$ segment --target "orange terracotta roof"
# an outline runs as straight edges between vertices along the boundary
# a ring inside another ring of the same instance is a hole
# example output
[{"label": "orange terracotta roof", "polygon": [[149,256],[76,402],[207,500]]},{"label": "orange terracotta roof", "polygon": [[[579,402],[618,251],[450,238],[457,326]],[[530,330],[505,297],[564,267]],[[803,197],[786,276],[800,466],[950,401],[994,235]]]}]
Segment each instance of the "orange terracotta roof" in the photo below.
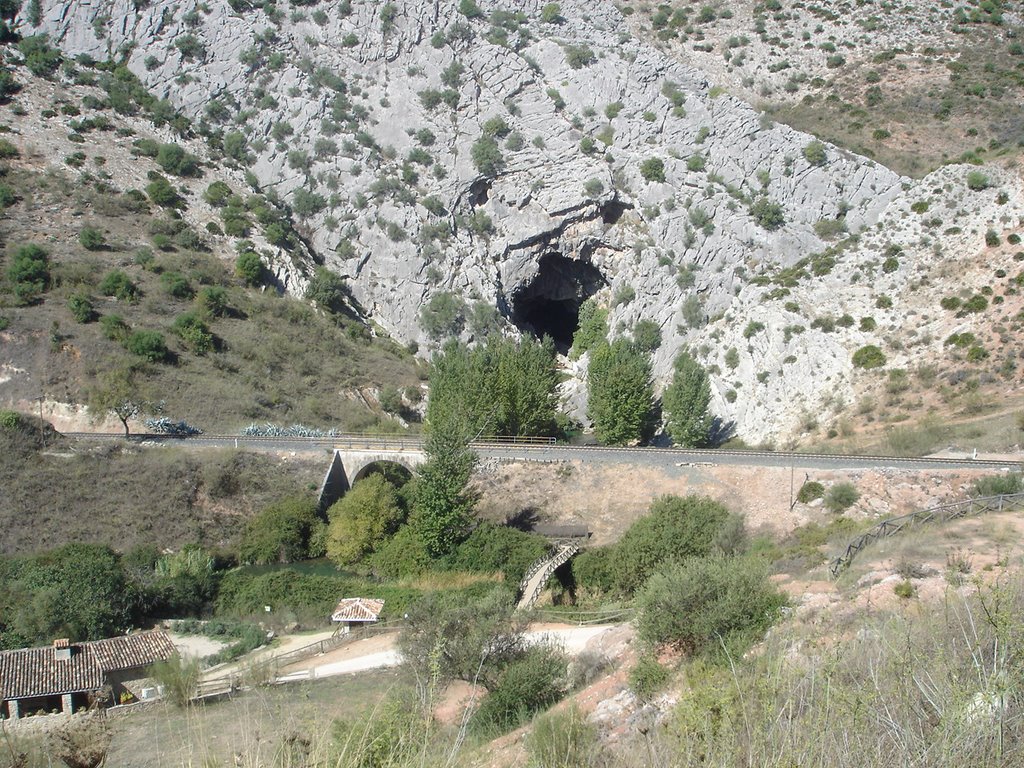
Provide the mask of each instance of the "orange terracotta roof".
[{"label": "orange terracotta roof", "polygon": [[338,603],[331,617],[334,622],[352,621],[359,622],[373,622],[377,621],[384,604],[384,600],[368,598],[345,598]]},{"label": "orange terracotta roof", "polygon": [[[177,652],[167,633],[155,630],[96,641],[71,644],[66,641],[45,647],[0,651],[0,700],[12,699],[99,690],[104,685],[106,673],[142,667],[159,660],[166,660]],[[63,660],[54,657],[57,648],[70,649],[70,658]]]}]

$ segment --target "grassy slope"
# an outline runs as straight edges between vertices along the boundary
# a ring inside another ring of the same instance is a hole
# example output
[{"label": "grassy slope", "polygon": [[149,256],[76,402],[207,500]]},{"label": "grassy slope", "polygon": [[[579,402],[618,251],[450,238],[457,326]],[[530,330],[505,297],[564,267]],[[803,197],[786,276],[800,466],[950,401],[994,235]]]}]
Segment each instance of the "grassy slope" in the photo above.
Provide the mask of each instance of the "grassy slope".
[{"label": "grassy slope", "polygon": [[29,430],[22,432],[0,431],[0,550],[0,554],[30,553],[72,542],[92,542],[110,545],[121,551],[143,544],[176,549],[191,542],[217,548],[235,544],[247,517],[277,499],[315,490],[327,462],[277,459],[269,455],[228,450],[186,451],[170,448],[143,449],[131,446],[79,444],[49,433],[45,451],[39,450],[39,433]]},{"label": "grassy slope", "polygon": [[[166,415],[187,420],[209,431],[231,431],[252,421],[302,422],[354,430],[395,427],[372,400],[359,397],[358,388],[403,387],[418,383],[416,363],[407,351],[387,339],[375,337],[359,323],[318,312],[302,301],[247,287],[232,274],[238,240],[206,232],[201,220],[216,220],[216,213],[198,199],[209,184],[224,178],[237,193],[248,194],[242,184],[213,164],[197,179],[174,179],[189,199],[184,221],[203,242],[199,250],[173,245],[155,249],[152,236],[166,230],[170,216],[155,205],[133,203],[124,191],[144,188],[156,162],[130,155],[133,140],[157,135],[145,121],[83,107],[81,98],[97,90],[55,85],[19,73],[26,84],[16,101],[27,114],[10,114],[10,107],[0,107],[0,130],[8,116],[8,137],[22,152],[3,167],[3,180],[19,197],[0,217],[0,238],[7,255],[0,258],[4,274],[14,248],[27,242],[42,244],[50,254],[53,285],[37,304],[19,307],[5,282],[0,279],[0,315],[8,321],[7,331],[0,331],[7,375],[0,376],[0,402],[15,403],[42,395],[51,400],[80,403],[99,370],[126,361],[140,368],[153,398],[166,401]],[[229,314],[211,321],[218,350],[202,357],[193,353],[170,330],[176,316],[194,308],[192,299],[172,297],[160,278],[165,272],[181,272],[195,292],[205,285],[222,285],[228,292]],[[76,291],[90,294],[99,315],[119,314],[134,328],[164,331],[176,363],[144,365],[102,334],[99,323],[77,324],[67,306],[67,297]],[[102,130],[86,131],[83,142],[71,142],[61,107],[81,109],[84,117],[100,112],[129,137]],[[141,289],[141,297],[135,304],[103,296],[97,288],[105,273],[122,268]],[[78,235],[86,225],[103,231],[107,245],[97,250],[85,250]],[[66,161],[75,152],[83,152],[88,159],[77,169]],[[145,247],[156,257],[144,267],[136,255]]]}]

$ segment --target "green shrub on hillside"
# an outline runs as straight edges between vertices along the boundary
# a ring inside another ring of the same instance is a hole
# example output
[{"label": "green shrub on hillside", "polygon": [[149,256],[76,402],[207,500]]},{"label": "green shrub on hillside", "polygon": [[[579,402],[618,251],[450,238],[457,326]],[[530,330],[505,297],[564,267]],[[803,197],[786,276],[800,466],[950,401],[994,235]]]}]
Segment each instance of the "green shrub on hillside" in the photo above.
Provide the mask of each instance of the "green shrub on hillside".
[{"label": "green shrub on hillside", "polygon": [[677,562],[690,557],[707,555],[713,551],[716,540],[732,514],[721,504],[707,497],[666,495],[660,497],[653,502],[647,515],[636,521],[626,532],[616,546],[612,564],[616,589],[623,594],[631,595],[638,591],[652,574],[672,562]]},{"label": "green shrub on hillside", "polygon": [[639,614],[636,622],[639,637],[649,648],[669,643],[692,653],[717,652],[723,645],[735,654],[742,653],[770,627],[786,600],[769,580],[764,564],[748,558],[696,557],[672,565],[652,577],[638,597]]},{"label": "green shrub on hillside", "polygon": [[966,183],[969,189],[973,191],[981,191],[988,188],[991,184],[987,175],[981,171],[977,170],[972,170],[967,173],[966,179]]},{"label": "green shrub on hillside", "polygon": [[600,758],[601,747],[595,726],[589,723],[586,716],[574,702],[567,709],[548,712],[535,720],[527,738],[527,747],[532,761],[530,765],[539,768],[587,768],[604,764]]},{"label": "green shrub on hillside", "polygon": [[29,244],[18,247],[15,251],[7,270],[7,277],[12,285],[15,296],[21,304],[27,304],[34,301],[50,287],[49,258],[47,252],[41,247],[35,244]]},{"label": "green shrub on hillside", "polygon": [[485,134],[475,141],[471,149],[471,158],[476,169],[483,177],[495,177],[504,169],[505,163],[500,147],[493,136]]},{"label": "green shrub on hillside", "polygon": [[158,175],[145,188],[146,194],[154,204],[167,208],[184,208],[184,201],[175,189],[165,177]]},{"label": "green shrub on hillside", "polygon": [[350,290],[342,277],[321,266],[316,266],[305,293],[305,298],[315,303],[320,308],[336,314],[350,312],[352,299]]},{"label": "green shrub on hillside", "polygon": [[825,488],[820,482],[814,481],[806,481],[800,488],[797,494],[797,501],[806,504],[817,499],[825,497]]},{"label": "green shrub on hillside", "polygon": [[409,616],[398,642],[399,649],[410,668],[429,679],[433,677],[441,684],[456,679],[479,681],[492,690],[504,668],[523,653],[524,646],[523,633],[526,626],[523,616],[515,614],[514,595],[504,587],[492,585],[478,600],[468,602],[463,595],[430,594],[409,610]]},{"label": "green shrub on hillside", "polygon": [[254,286],[261,284],[264,280],[265,268],[259,255],[252,250],[241,253],[237,258],[235,265],[235,273],[249,285]]},{"label": "green shrub on hillside", "polygon": [[181,314],[175,318],[172,328],[175,334],[182,339],[192,352],[198,355],[205,355],[214,348],[214,337],[208,325],[196,311],[190,311]]},{"label": "green shrub on hillside", "polygon": [[131,330],[129,325],[121,316],[116,315],[106,315],[100,318],[100,326],[102,335],[106,338],[121,343],[127,338]]},{"label": "green shrub on hillside", "polygon": [[779,229],[785,222],[784,210],[781,205],[773,201],[766,197],[760,197],[749,205],[748,211],[751,216],[758,225],[767,230],[772,231]]},{"label": "green shrub on hillside", "polygon": [[193,289],[187,278],[179,272],[171,270],[162,273],[160,276],[160,281],[165,291],[174,298],[185,300],[193,297]]},{"label": "green shrub on hillside", "polygon": [[640,165],[639,169],[642,177],[647,181],[652,182],[662,183],[666,181],[664,163],[662,159],[655,157],[644,159]]},{"label": "green shrub on hillside", "polygon": [[306,558],[310,539],[317,525],[320,521],[315,501],[305,497],[295,497],[277,503],[262,511],[247,523],[239,548],[239,558],[242,563],[263,563],[292,562]]},{"label": "green shrub on hillside", "polygon": [[126,273],[118,269],[114,269],[105,275],[99,286],[99,290],[103,295],[117,298],[122,301],[135,302],[142,293]]},{"label": "green shrub on hillside", "polygon": [[78,239],[80,243],[85,249],[93,251],[99,250],[103,250],[106,246],[105,236],[100,229],[93,227],[84,227],[79,233]]},{"label": "green shrub on hillside", "polygon": [[36,76],[46,78],[53,76],[59,67],[62,60],[60,51],[50,46],[48,34],[39,34],[22,38],[18,43],[18,50],[25,59],[25,66]]},{"label": "green shrub on hillside", "polygon": [[629,682],[631,690],[642,700],[647,701],[656,693],[663,689],[671,676],[670,671],[660,663],[649,653],[644,653],[638,659],[629,676]]},{"label": "green shrub on hillside", "polygon": [[828,510],[836,513],[841,512],[852,506],[858,500],[860,496],[859,492],[853,484],[848,482],[841,482],[835,484],[830,488],[825,496],[825,505]]},{"label": "green shrub on hillside", "polygon": [[546,709],[560,700],[565,693],[564,683],[568,661],[562,652],[552,647],[542,645],[530,647],[504,667],[492,685],[472,720],[472,727],[479,733],[493,737],[517,727],[537,713]]},{"label": "green shrub on hillside", "polygon": [[96,319],[97,315],[91,297],[85,293],[80,291],[72,294],[68,299],[67,305],[77,323],[88,323]]},{"label": "green shrub on hillside", "polygon": [[580,69],[593,63],[596,61],[596,57],[590,47],[584,44],[578,45],[567,45],[563,46],[568,64],[572,69]]},{"label": "green shrub on hillside", "polygon": [[125,349],[149,362],[162,362],[166,360],[169,354],[163,334],[156,331],[138,330],[130,334],[124,341]]},{"label": "green shrub on hillside", "polygon": [[803,154],[806,160],[811,164],[817,166],[823,166],[827,161],[827,155],[824,144],[820,141],[814,140],[804,147]]},{"label": "green shrub on hillside", "polygon": [[885,365],[886,361],[886,357],[880,348],[875,345],[865,345],[854,352],[852,359],[853,365],[856,367],[866,369],[873,369]]},{"label": "green shrub on hillside", "polygon": [[443,292],[434,295],[420,311],[420,321],[421,325],[431,339],[438,341],[461,333],[465,325],[465,317],[466,307],[464,301],[458,296],[449,292]]}]

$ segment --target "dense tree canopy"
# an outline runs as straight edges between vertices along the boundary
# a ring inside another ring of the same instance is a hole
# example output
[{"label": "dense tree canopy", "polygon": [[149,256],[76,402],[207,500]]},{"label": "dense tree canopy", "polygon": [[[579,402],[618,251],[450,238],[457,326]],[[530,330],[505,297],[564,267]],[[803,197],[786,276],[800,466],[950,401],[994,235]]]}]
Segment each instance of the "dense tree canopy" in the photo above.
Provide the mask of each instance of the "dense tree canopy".
[{"label": "dense tree canopy", "polygon": [[316,504],[311,498],[297,497],[280,502],[269,507],[250,520],[246,526],[239,552],[240,561],[248,563],[262,563],[289,562],[304,559],[307,555],[309,544],[319,522]]},{"label": "dense tree canopy", "polygon": [[650,427],[653,396],[649,358],[623,338],[610,345],[603,344],[592,350],[588,371],[588,415],[593,421],[596,434],[601,443],[619,445],[642,440]]},{"label": "dense tree canopy", "polygon": [[707,443],[711,426],[711,415],[708,409],[710,398],[710,386],[707,372],[684,350],[677,357],[674,364],[675,370],[673,379],[663,396],[663,409],[665,414],[667,431],[677,445],[685,447],[698,447]]},{"label": "dense tree canopy", "polygon": [[651,505],[649,514],[632,525],[623,536],[616,548],[612,561],[615,587],[625,594],[632,594],[642,587],[651,574],[673,561],[680,561],[688,557],[705,555],[712,551],[717,536],[725,529],[730,513],[723,505],[707,497],[693,496],[683,497],[668,495],[657,498]]},{"label": "dense tree canopy", "polygon": [[14,648],[51,640],[57,637],[67,637],[75,641],[101,638],[121,633],[131,626],[138,604],[138,594],[127,582],[116,553],[104,546],[85,544],[70,544],[37,557],[0,560],[0,647]]},{"label": "dense tree canopy", "polygon": [[410,523],[417,539],[432,559],[449,555],[465,537],[468,530],[475,499],[466,489],[477,457],[468,447],[464,431],[455,429],[443,430],[432,430],[425,446],[428,459],[417,471],[415,500]]},{"label": "dense tree canopy", "polygon": [[433,431],[450,431],[455,423],[461,424],[470,437],[479,433],[504,436],[555,435],[557,404],[555,393],[557,382],[554,346],[548,338],[543,343],[530,340],[515,341],[492,337],[486,343],[471,350],[458,343],[450,343],[433,362],[430,381],[430,398],[427,419]]},{"label": "dense tree canopy", "polygon": [[328,510],[329,526],[327,538],[327,556],[340,566],[353,564],[372,552],[390,535],[394,533],[404,516],[395,488],[382,474],[373,474],[360,481]]}]

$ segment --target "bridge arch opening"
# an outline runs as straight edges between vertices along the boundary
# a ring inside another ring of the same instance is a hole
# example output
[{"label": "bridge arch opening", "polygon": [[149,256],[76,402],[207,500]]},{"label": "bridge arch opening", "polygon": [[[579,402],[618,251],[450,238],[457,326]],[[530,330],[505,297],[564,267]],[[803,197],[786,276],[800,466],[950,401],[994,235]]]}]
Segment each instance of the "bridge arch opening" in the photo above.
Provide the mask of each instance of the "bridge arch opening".
[{"label": "bridge arch opening", "polygon": [[401,488],[411,480],[413,475],[412,469],[404,464],[397,461],[387,460],[377,460],[367,464],[357,471],[350,481],[353,486],[360,481],[373,475],[382,475],[386,481],[397,488]]}]

